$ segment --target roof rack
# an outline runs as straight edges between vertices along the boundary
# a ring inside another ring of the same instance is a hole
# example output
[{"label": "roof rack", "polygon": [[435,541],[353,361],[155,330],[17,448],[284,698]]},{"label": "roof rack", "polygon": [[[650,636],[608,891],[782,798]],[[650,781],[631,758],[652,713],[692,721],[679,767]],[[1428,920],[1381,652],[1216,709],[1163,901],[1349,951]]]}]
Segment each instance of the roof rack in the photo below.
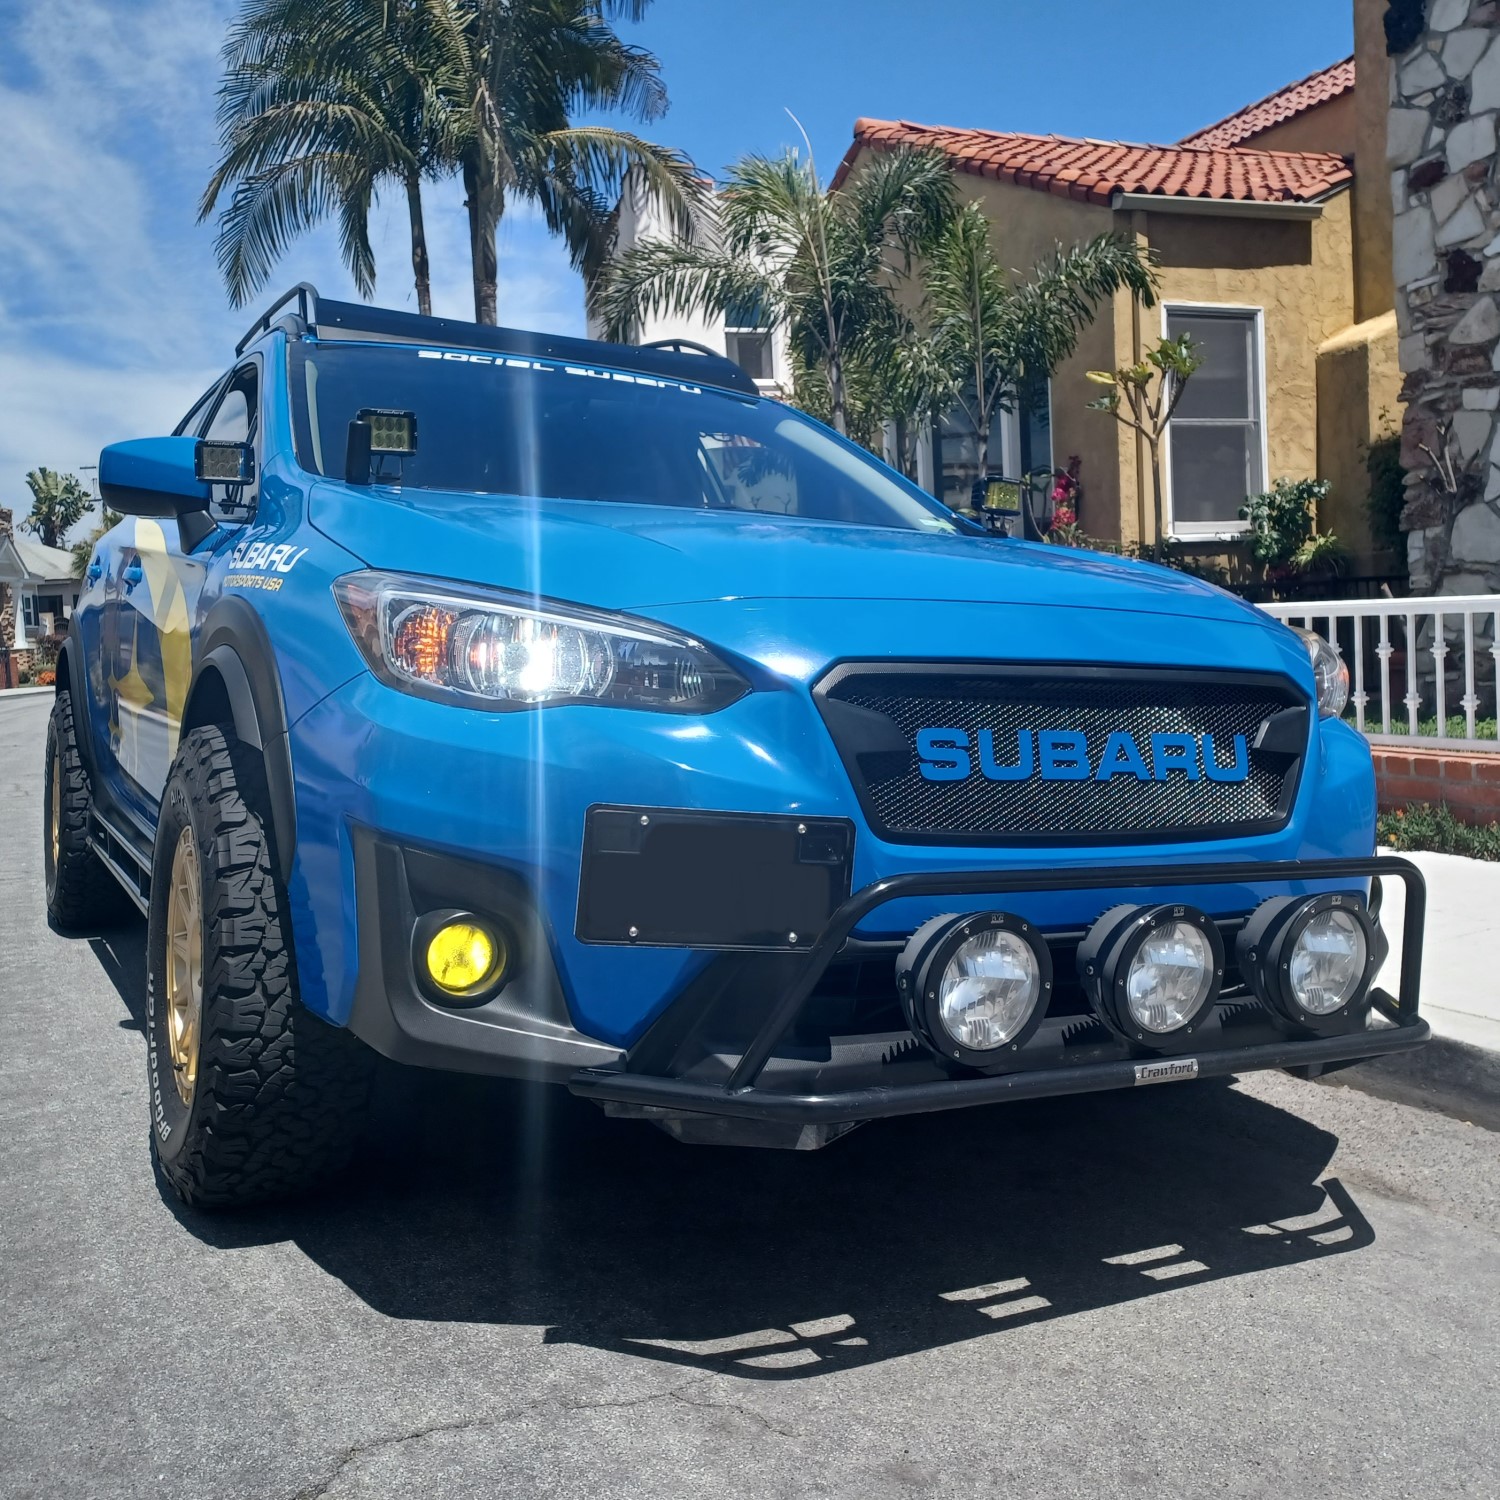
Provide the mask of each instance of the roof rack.
[{"label": "roof rack", "polygon": [[[724,356],[684,341],[664,341],[656,345],[636,346],[483,325],[322,298],[310,283],[299,283],[271,304],[236,345],[236,357],[274,327],[297,339],[312,334],[320,339],[432,344],[452,349],[468,349],[598,365],[721,389],[753,397],[761,395],[751,376]],[[276,315],[295,301],[296,310],[279,319]]]}]

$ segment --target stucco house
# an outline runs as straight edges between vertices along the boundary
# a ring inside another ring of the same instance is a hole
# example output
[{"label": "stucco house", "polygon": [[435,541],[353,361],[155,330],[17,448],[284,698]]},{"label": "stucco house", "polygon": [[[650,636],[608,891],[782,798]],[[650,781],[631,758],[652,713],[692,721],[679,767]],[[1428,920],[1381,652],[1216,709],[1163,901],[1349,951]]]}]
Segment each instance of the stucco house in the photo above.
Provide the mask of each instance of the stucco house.
[{"label": "stucco house", "polygon": [[[1110,231],[1132,236],[1160,259],[1161,304],[1145,313],[1124,293],[1085,333],[1077,353],[1057,371],[1043,408],[1023,411],[992,434],[989,465],[1011,475],[1081,457],[1084,494],[1080,522],[1091,535],[1124,542],[1155,540],[1149,462],[1145,443],[1088,404],[1099,394],[1085,372],[1130,365],[1163,333],[1190,333],[1206,355],[1169,431],[1165,460],[1166,516],[1172,537],[1220,553],[1243,529],[1238,508],[1277,477],[1328,479],[1334,488],[1319,522],[1351,548],[1356,573],[1391,571],[1392,559],[1375,555],[1366,513],[1365,445],[1399,422],[1399,369],[1391,265],[1391,200],[1384,160],[1388,79],[1380,0],[1357,0],[1356,54],[1174,144],[1158,146],[861,118],[833,186],[843,184],[875,152],[918,146],[940,148],[960,175],[960,192],[985,207],[1002,263],[1025,269],[1064,247]],[[921,479],[946,500],[961,500],[973,473],[974,438],[952,419],[934,437]]]},{"label": "stucco house", "polygon": [[0,512],[0,646],[12,651],[31,651],[47,635],[63,632],[78,600],[81,584],[72,574],[72,553],[67,549],[47,546],[10,525],[10,512]]}]

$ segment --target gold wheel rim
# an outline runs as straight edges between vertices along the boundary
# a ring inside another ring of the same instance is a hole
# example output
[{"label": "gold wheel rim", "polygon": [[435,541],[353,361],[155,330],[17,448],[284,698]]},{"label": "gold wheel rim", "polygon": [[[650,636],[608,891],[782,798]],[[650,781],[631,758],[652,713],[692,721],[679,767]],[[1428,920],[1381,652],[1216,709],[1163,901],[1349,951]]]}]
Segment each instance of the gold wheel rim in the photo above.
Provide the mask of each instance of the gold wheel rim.
[{"label": "gold wheel rim", "polygon": [[49,837],[52,867],[54,874],[59,866],[62,815],[61,804],[61,787],[63,771],[61,754],[59,750],[53,757],[49,812]]},{"label": "gold wheel rim", "polygon": [[184,1104],[191,1104],[197,1076],[202,1012],[202,955],[201,880],[198,856],[191,827],[183,827],[174,853],[167,898],[165,991],[167,1040],[176,1088]]}]

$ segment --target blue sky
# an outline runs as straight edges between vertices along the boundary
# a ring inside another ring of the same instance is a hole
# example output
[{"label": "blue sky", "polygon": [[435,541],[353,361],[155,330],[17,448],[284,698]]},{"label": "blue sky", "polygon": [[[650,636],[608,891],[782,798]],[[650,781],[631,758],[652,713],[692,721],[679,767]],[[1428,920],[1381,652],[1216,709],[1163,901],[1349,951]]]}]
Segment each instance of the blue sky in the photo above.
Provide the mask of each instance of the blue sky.
[{"label": "blue sky", "polygon": [[[225,362],[254,309],[231,310],[214,267],[212,226],[196,224],[196,203],[214,162],[218,53],[235,0],[0,0],[0,331],[0,505],[27,511],[24,472],[39,465],[78,471],[113,439],[167,431]],[[749,150],[772,153],[799,138],[788,109],[806,126],[824,176],[832,172],[860,115],[1141,141],[1170,141],[1352,51],[1352,0],[1262,0],[1244,6],[1165,0],[656,0],[649,20],[629,32],[661,57],[673,107],[650,133],[689,152],[710,173]],[[502,226],[500,316],[507,323],[570,332],[583,330],[581,287],[534,217],[515,210]],[[463,317],[471,312],[461,194],[453,184],[433,189],[429,210],[437,312]],[[378,301],[401,308],[412,304],[402,203],[377,214]],[[330,233],[303,240],[273,279],[273,289],[307,278],[331,295],[353,295]]]}]

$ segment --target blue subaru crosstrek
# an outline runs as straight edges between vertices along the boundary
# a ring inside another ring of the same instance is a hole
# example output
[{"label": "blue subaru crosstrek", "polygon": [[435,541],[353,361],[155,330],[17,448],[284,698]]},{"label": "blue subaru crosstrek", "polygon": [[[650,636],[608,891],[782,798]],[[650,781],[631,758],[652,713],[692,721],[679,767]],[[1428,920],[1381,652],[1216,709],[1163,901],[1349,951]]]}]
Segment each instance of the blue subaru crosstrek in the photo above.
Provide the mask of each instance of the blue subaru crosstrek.
[{"label": "blue subaru crosstrek", "polygon": [[[101,492],[126,518],[96,544],[60,665],[47,746],[45,868],[49,916],[66,930],[99,924],[124,895],[147,915],[149,1136],[160,1174],[188,1202],[229,1205],[296,1188],[339,1163],[356,1137],[375,1052],[403,1063],[548,1081],[691,1141],[815,1148],[872,1118],[1276,1067],[1307,1075],[1417,1044],[1422,885],[1410,864],[1374,856],[1375,790],[1366,742],[1340,719],[1348,680],[1337,650],[1183,574],[1092,553],[990,537],[819,423],[767,398],[729,361],[685,346],[627,348],[331,303],[301,285],[270,309],[172,435],[117,443],[100,455]],[[1404,962],[1396,996],[1378,988],[1381,876],[1406,882]]]}]

